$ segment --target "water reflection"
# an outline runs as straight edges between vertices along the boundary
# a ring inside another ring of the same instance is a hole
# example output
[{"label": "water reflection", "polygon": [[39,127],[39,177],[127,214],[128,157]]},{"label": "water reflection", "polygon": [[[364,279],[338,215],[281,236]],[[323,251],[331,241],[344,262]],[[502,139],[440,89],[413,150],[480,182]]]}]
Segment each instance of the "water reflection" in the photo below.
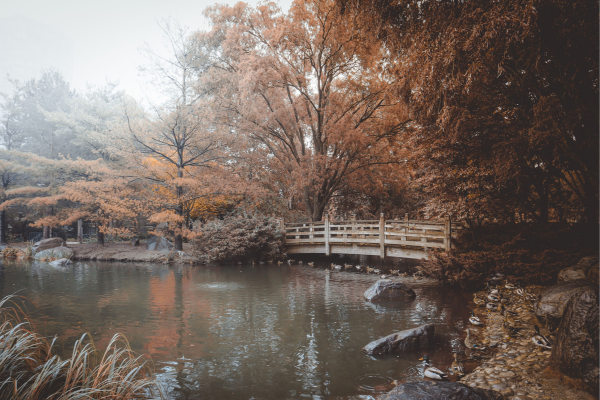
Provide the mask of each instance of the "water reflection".
[{"label": "water reflection", "polygon": [[217,267],[171,267],[160,265],[81,262],[57,270],[44,263],[8,263],[0,266],[0,296],[18,292],[36,304],[28,310],[38,322],[38,329],[48,336],[58,335],[66,350],[85,332],[91,333],[97,345],[103,348],[117,331],[126,335],[133,349],[152,358],[157,372],[172,398],[234,399],[319,398],[367,399],[390,388],[393,381],[421,380],[422,370],[418,354],[374,358],[366,356],[359,351],[368,342],[393,332],[426,323],[435,323],[437,345],[428,353],[435,365],[445,369],[452,361],[452,349],[458,348],[459,336],[468,318],[467,299],[457,291],[421,281],[406,280],[417,294],[417,300],[382,305],[365,303],[361,295],[378,278],[347,272],[333,272],[297,266]]}]

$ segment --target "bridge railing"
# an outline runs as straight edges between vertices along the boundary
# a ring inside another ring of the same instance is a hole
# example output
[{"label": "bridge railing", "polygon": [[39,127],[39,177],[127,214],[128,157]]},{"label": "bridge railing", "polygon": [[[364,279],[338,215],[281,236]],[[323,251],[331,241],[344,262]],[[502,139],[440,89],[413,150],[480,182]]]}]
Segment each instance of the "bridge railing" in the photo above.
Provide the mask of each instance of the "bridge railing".
[{"label": "bridge railing", "polygon": [[281,223],[284,234],[285,246],[295,246],[321,244],[325,244],[325,253],[330,254],[329,248],[330,244],[337,244],[367,246],[379,246],[381,257],[385,256],[385,247],[406,247],[424,250],[435,248],[450,250],[452,245],[452,236],[461,226],[448,219],[436,221],[410,220],[406,217],[402,220],[385,220],[382,214],[379,220],[350,220],[332,221],[326,216],[324,221],[297,223]]}]

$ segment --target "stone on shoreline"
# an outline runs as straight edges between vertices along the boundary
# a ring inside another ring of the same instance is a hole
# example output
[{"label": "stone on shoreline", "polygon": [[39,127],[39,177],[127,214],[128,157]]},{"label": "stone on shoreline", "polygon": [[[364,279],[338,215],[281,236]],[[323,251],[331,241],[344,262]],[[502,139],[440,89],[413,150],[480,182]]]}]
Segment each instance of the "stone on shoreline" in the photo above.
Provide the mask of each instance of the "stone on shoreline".
[{"label": "stone on shoreline", "polygon": [[599,310],[597,293],[592,289],[579,292],[569,300],[558,330],[557,339],[552,352],[551,361],[554,367],[566,375],[582,380],[597,393],[598,389],[600,371],[598,366],[599,352]]},{"label": "stone on shoreline", "polygon": [[149,239],[146,246],[146,250],[163,251],[168,251],[172,250],[174,246],[170,241],[163,237],[159,236],[153,236],[153,237]]},{"label": "stone on shoreline", "polygon": [[535,305],[535,314],[539,317],[543,317],[547,314],[552,320],[557,321],[561,319],[568,302],[573,297],[594,288],[587,279],[581,279],[579,280],[569,281],[551,287],[542,292],[538,300]]},{"label": "stone on shoreline", "polygon": [[362,348],[363,352],[369,355],[381,355],[395,353],[403,351],[416,350],[429,347],[434,344],[434,324],[426,324],[416,328],[404,330],[373,341]]},{"label": "stone on shoreline", "polygon": [[55,238],[50,238],[42,240],[37,242],[32,246],[34,253],[37,253],[45,250],[50,249],[57,247],[65,246],[65,243],[63,239],[59,237],[53,237]]},{"label": "stone on shoreline", "polygon": [[414,299],[416,296],[415,292],[405,284],[399,282],[395,282],[390,279],[381,279],[372,285],[364,294],[364,298],[369,301],[376,301],[391,300],[405,298]]},{"label": "stone on shoreline", "polygon": [[381,398],[383,400],[437,400],[441,399],[462,400],[499,400],[503,399],[502,394],[493,391],[470,387],[457,382],[442,382],[425,381],[421,382],[415,382],[405,383],[398,386]]},{"label": "stone on shoreline", "polygon": [[[585,279],[589,277],[593,279],[592,275],[598,276],[597,272],[599,267],[599,260],[597,256],[587,256],[589,257],[584,257],[575,265],[564,269],[559,272],[557,280],[558,283],[567,282],[576,280],[581,279]],[[596,285],[598,284],[596,281]]]},{"label": "stone on shoreline", "polygon": [[57,247],[48,249],[35,253],[34,258],[38,260],[63,259],[61,258],[71,259],[73,256],[73,250],[70,248],[62,246],[64,247]]}]

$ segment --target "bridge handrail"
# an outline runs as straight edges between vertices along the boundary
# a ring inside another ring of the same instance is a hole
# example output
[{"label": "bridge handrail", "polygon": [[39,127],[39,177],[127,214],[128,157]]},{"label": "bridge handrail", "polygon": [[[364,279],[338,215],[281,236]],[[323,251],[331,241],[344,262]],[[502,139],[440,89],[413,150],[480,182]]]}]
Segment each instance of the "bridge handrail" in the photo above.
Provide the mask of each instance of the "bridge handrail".
[{"label": "bridge handrail", "polygon": [[382,213],[380,220],[329,220],[327,215],[324,221],[286,223],[281,220],[281,229],[284,234],[284,245],[302,245],[325,244],[325,253],[329,254],[330,243],[353,245],[379,245],[382,257],[384,256],[386,247],[399,247],[421,248],[425,250],[429,248],[439,248],[448,251],[452,246],[452,236],[456,235],[457,231],[463,228],[461,223],[453,222],[448,218],[444,220],[410,220],[406,217],[402,220],[385,220]]}]

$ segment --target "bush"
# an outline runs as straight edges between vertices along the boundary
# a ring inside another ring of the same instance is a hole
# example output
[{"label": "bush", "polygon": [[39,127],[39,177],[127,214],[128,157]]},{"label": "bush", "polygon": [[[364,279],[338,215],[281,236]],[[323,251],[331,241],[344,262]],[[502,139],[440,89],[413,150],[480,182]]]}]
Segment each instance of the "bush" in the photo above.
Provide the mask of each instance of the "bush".
[{"label": "bush", "polygon": [[17,258],[19,253],[19,250],[15,248],[11,247],[5,247],[0,254],[5,258]]},{"label": "bush", "polygon": [[545,225],[523,224],[524,225],[494,226],[486,226],[474,231],[464,231],[455,242],[457,249],[450,253],[432,252],[429,259],[423,262],[421,269],[424,275],[440,280],[444,283],[471,289],[479,289],[493,272],[504,274],[508,280],[514,281],[519,280],[525,284],[543,284],[554,283],[560,270],[577,263],[579,259],[585,256],[598,254],[598,226],[549,224]]},{"label": "bush", "polygon": [[251,214],[244,211],[238,211],[220,220],[215,220],[195,226],[194,229],[199,236],[193,242],[195,250],[199,256],[207,261],[229,262],[236,261],[268,261],[280,258],[282,254],[282,237],[277,219],[259,214]]}]

